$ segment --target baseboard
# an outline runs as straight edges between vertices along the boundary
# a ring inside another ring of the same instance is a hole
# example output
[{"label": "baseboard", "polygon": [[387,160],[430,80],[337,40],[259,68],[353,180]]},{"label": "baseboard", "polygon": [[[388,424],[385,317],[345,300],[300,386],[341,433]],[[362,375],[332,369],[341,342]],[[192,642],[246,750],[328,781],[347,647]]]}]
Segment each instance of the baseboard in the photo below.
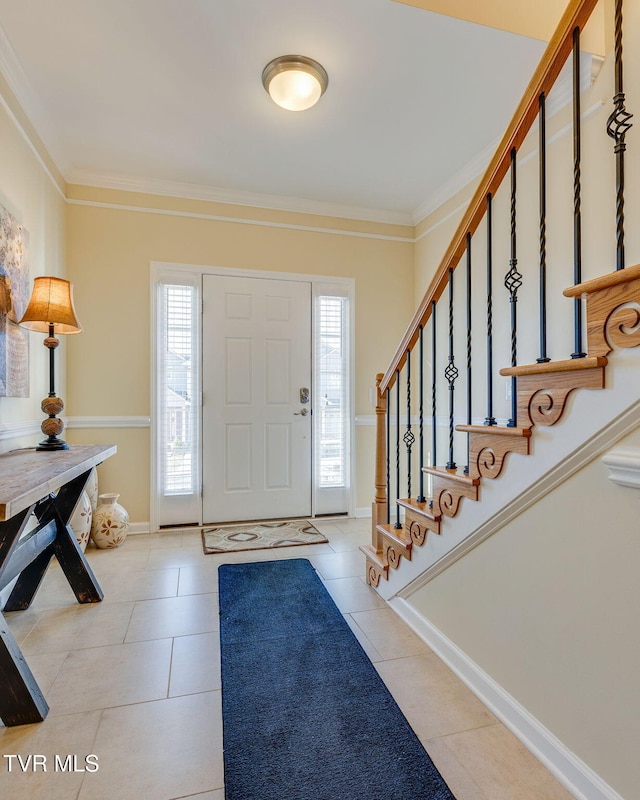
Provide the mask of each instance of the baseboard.
[{"label": "baseboard", "polygon": [[150,522],[138,522],[136,523],[131,523],[129,528],[128,535],[146,534],[150,533]]},{"label": "baseboard", "polygon": [[362,507],[355,509],[355,518],[371,518],[371,507]]},{"label": "baseboard", "polygon": [[572,752],[518,702],[440,631],[420,614],[404,599],[395,596],[388,604],[437,655],[560,782],[578,800],[625,800],[607,784],[585,763]]}]

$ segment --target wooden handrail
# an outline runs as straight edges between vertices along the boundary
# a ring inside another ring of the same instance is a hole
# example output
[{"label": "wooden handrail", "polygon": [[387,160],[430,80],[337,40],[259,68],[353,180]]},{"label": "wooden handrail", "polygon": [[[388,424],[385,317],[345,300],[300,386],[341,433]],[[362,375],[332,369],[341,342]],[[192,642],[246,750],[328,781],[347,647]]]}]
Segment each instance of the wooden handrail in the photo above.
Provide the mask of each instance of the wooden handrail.
[{"label": "wooden handrail", "polygon": [[510,164],[511,151],[520,147],[537,117],[540,95],[549,93],[572,50],[573,44],[573,32],[576,28],[583,29],[599,0],[571,0],[524,94],[500,144],[493,157],[421,302],[380,384],[380,392],[384,391],[394,384],[397,372],[402,369],[406,360],[407,351],[413,348],[418,339],[420,326],[425,324],[430,317],[432,302],[439,299],[447,285],[449,269],[455,269],[465,252],[467,234],[475,233],[486,212],[486,199],[489,194],[494,195],[508,171]]}]

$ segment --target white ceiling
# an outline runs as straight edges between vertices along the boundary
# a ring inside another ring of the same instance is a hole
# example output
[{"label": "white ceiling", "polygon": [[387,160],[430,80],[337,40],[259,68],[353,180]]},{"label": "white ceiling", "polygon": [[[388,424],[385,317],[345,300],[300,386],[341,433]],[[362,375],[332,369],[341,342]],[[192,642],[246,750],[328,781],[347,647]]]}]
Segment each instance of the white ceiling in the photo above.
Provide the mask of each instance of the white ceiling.
[{"label": "white ceiling", "polygon": [[[540,41],[460,21],[386,0],[57,0],[0,0],[0,67],[67,181],[155,188],[184,194],[205,192],[233,202],[249,201],[282,208],[301,207],[294,198],[353,207],[354,216],[403,221],[413,221],[438,190],[501,136],[545,47]],[[275,56],[296,52],[320,60],[329,74],[329,88],[316,107],[306,112],[287,112],[274,105],[261,86],[262,68]]]}]

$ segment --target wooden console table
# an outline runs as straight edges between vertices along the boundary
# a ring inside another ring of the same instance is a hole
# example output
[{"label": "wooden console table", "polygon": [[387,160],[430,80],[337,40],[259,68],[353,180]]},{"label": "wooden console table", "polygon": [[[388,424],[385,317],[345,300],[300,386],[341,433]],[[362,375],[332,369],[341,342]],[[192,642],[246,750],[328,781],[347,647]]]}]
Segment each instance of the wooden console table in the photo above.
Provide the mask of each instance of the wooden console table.
[{"label": "wooden console table", "polygon": [[[116,453],[116,446],[104,446],[74,446],[65,451],[19,450],[0,455],[0,591],[17,579],[3,610],[12,611],[28,608],[45,574],[50,561],[55,555],[79,603],[95,603],[103,599],[103,593],[82,552],[68,523],[93,467]],[[6,726],[11,726],[42,721],[48,713],[48,706],[14,637],[0,611],[0,717]],[[35,527],[28,527],[32,513],[36,519]]]}]

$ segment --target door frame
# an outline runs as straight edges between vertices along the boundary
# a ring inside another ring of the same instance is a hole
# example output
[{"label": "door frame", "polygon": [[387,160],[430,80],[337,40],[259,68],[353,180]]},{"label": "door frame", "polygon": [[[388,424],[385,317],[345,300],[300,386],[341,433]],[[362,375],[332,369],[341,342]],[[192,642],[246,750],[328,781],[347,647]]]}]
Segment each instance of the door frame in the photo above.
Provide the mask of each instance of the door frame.
[{"label": "door frame", "polygon": [[[317,284],[339,286],[349,302],[348,336],[349,360],[348,376],[349,412],[348,428],[350,441],[348,464],[349,479],[347,516],[352,517],[355,513],[355,404],[354,399],[355,377],[355,279],[347,277],[250,269],[241,269],[169,262],[150,261],[150,332],[151,344],[150,407],[151,411],[150,442],[150,530],[159,531],[159,472],[158,465],[160,424],[158,402],[158,286],[164,273],[182,274],[193,282],[194,278],[199,279],[198,304],[198,330],[201,331],[202,297],[202,276],[211,275],[295,281],[311,284],[312,303],[311,318],[313,332],[315,288]],[[201,440],[202,420],[202,397],[200,388],[198,406],[198,442],[199,476],[202,481],[202,444]],[[311,518],[316,516],[316,472],[312,448],[312,466]],[[200,348],[198,385],[201,387],[202,357]],[[316,344],[314,335],[312,341],[312,364],[315,363]],[[198,523],[202,526],[202,486],[200,492],[200,516]]]}]

